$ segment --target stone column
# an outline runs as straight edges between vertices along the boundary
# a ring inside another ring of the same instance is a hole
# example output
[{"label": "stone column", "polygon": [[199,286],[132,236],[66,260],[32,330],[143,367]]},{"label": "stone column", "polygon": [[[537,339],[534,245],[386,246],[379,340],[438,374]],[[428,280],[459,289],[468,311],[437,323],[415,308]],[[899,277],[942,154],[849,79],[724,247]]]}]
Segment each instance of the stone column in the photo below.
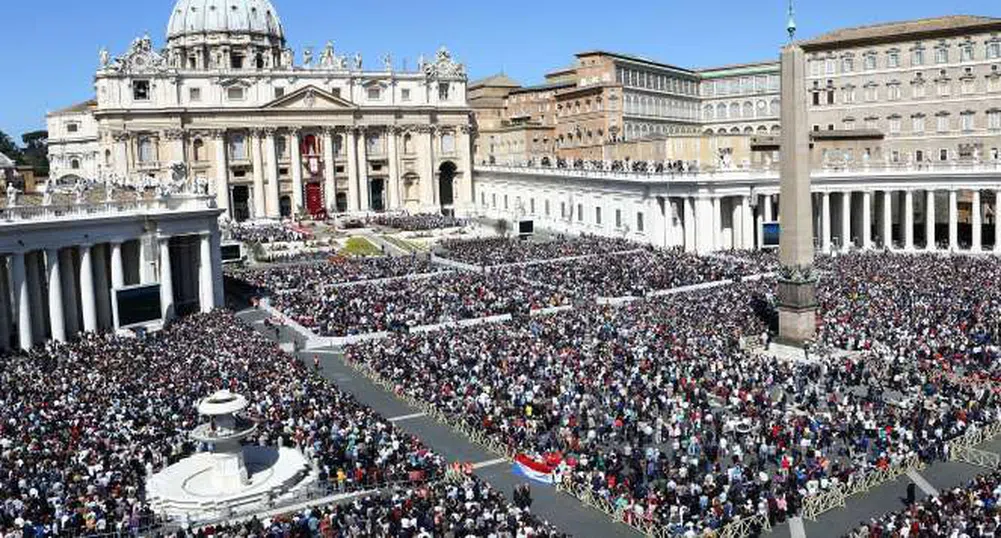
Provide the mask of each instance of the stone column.
[{"label": "stone column", "polygon": [[171,257],[169,245],[169,237],[161,237],[158,239],[159,253],[160,297],[162,318],[165,323],[174,317],[174,299],[172,279],[171,261]]},{"label": "stone column", "polygon": [[402,204],[400,200],[400,190],[399,157],[397,147],[397,138],[399,134],[399,128],[394,126],[387,129],[387,141],[388,173],[389,175],[387,189],[387,210],[393,210],[402,209]]},{"label": "stone column", "polygon": [[124,269],[122,257],[122,243],[115,242],[110,244],[111,254],[110,253],[111,276],[111,289],[109,293],[111,301],[112,319],[113,329],[117,330],[120,326],[120,320],[117,301],[115,299],[115,294],[114,290],[124,287]]},{"label": "stone column", "polygon": [[130,171],[128,159],[128,145],[130,137],[130,133],[123,131],[113,133],[112,137],[114,141],[114,156],[115,160],[114,165],[115,171],[123,178],[128,178]]},{"label": "stone column", "polygon": [[712,236],[711,251],[723,250],[723,218],[721,200],[721,196],[714,196],[712,199],[712,223],[713,227],[712,232]]},{"label": "stone column", "polygon": [[925,218],[926,234],[926,250],[933,251],[937,249],[935,230],[936,219],[935,212],[935,190],[926,190],[926,197]]},{"label": "stone column", "polygon": [[48,249],[45,254],[46,270],[48,285],[48,295],[49,317],[52,339],[59,342],[66,341],[65,319],[63,309],[63,297],[62,284],[59,261],[59,251],[55,249]]},{"label": "stone column", "polygon": [[741,197],[741,209],[742,241],[741,248],[748,250],[754,250],[754,238],[753,231],[754,221],[750,201],[750,195]]},{"label": "stone column", "polygon": [[66,327],[67,335],[74,335],[80,332],[80,325],[77,286],[77,273],[74,262],[73,255],[73,248],[65,248],[58,252],[60,267],[60,271],[62,280],[63,302],[63,307],[66,323]]},{"label": "stone column", "polygon": [[979,188],[973,190],[972,195],[972,209],[971,213],[972,225],[972,233],[971,250],[974,252],[982,252],[982,208],[981,193]]},{"label": "stone column", "polygon": [[862,210],[863,214],[862,229],[862,244],[864,249],[868,250],[872,248],[872,195],[870,191],[863,191]]},{"label": "stone column", "polygon": [[885,248],[891,249],[893,248],[892,219],[892,204],[893,192],[888,190],[883,192],[883,240]]},{"label": "stone column", "polygon": [[764,245],[763,230],[765,220],[764,218],[763,197],[760,195],[756,195],[758,199],[757,209],[755,212],[755,223],[757,234],[757,239],[756,241],[758,249],[762,249]]},{"label": "stone column", "polygon": [[212,255],[210,234],[207,232],[200,235],[199,279],[200,301],[200,310],[204,313],[210,312],[214,307],[215,294],[214,291],[214,279],[212,271]]},{"label": "stone column", "polygon": [[764,195],[764,216],[765,222],[774,222],[773,201],[772,195]]},{"label": "stone column", "polygon": [[30,297],[26,275],[25,253],[19,252],[11,255],[11,276],[13,291],[14,304],[17,311],[19,342],[20,350],[30,350],[33,344],[33,331],[30,308]]},{"label": "stone column", "polygon": [[995,190],[994,221],[994,231],[995,235],[994,250],[995,253],[1001,253],[1001,221],[1001,196],[1001,190]]},{"label": "stone column", "polygon": [[950,251],[957,251],[959,247],[958,242],[958,192],[955,188],[949,190],[949,197],[948,201],[949,205],[948,209],[949,227],[949,247]]},{"label": "stone column", "polygon": [[253,217],[259,219],[264,218],[266,214],[266,202],[264,182],[265,174],[261,149],[261,141],[263,133],[260,129],[251,130],[248,140],[251,146],[253,173],[254,203]]},{"label": "stone column", "polygon": [[366,129],[359,129],[356,136],[358,167],[357,183],[359,206],[361,211],[366,212],[371,210],[370,199],[370,189],[368,175],[367,134]]},{"label": "stone column", "polygon": [[229,174],[226,132],[225,130],[212,131],[215,147],[215,161],[216,173],[215,186],[217,206],[225,210],[227,215],[229,214]]},{"label": "stone column", "polygon": [[842,249],[847,252],[853,245],[851,224],[852,214],[852,192],[850,191],[842,193],[842,229],[841,233],[842,237]]},{"label": "stone column", "polygon": [[301,150],[300,133],[300,128],[290,128],[287,147],[291,153],[292,193],[293,215],[296,215],[303,210],[304,206],[303,181],[303,170]]},{"label": "stone column", "polygon": [[277,150],[275,136],[278,130],[270,126],[269,128],[264,129],[264,143],[266,156],[266,171],[265,176],[267,180],[266,195],[266,214],[268,218],[276,219],[280,218],[279,198],[280,198],[278,173]]},{"label": "stone column", "polygon": [[904,247],[906,251],[914,251],[914,202],[913,191],[907,190],[905,193],[903,213],[904,217],[902,220],[904,228]]},{"label": "stone column", "polygon": [[9,278],[7,267],[7,257],[0,254],[0,351],[6,351],[10,350],[11,336],[10,330],[12,325],[12,311],[11,313]]},{"label": "stone column", "polygon": [[[327,209],[331,214],[336,212],[336,157],[333,140],[335,133],[334,127],[326,127],[323,129],[324,159],[325,170],[324,173],[324,191],[325,205]],[[350,158],[350,145],[347,145],[349,155],[348,170],[349,183],[352,176],[352,164]]]},{"label": "stone column", "polygon": [[830,192],[824,192],[820,194],[822,195],[821,226],[822,248],[823,252],[831,252],[831,240],[832,236],[831,223]]},{"label": "stone column", "polygon": [[684,204],[683,226],[684,244],[684,248],[686,252],[696,252],[697,248],[697,223],[695,211],[695,200],[691,197],[684,197]]},{"label": "stone column", "polygon": [[37,341],[44,341],[46,332],[46,322],[44,310],[42,287],[43,278],[40,274],[40,251],[30,251],[25,254],[26,276],[27,286],[29,291],[32,329],[32,334]]},{"label": "stone column", "polygon": [[424,154],[421,161],[424,168],[421,181],[421,195],[420,206],[422,210],[429,211],[439,207],[437,191],[438,192],[437,180],[435,167],[434,146],[434,140],[437,130],[434,125],[428,125],[421,129],[422,137],[424,144]]},{"label": "stone column", "polygon": [[97,244],[92,249],[92,261],[94,273],[95,293],[95,300],[97,309],[98,323],[99,329],[105,329],[112,326],[113,322],[110,301],[110,288],[106,261],[107,257],[106,248],[104,244]]},{"label": "stone column", "polygon": [[221,251],[220,249],[221,235],[217,228],[210,233],[211,259],[211,266],[213,285],[213,303],[216,307],[225,305],[222,269]]},{"label": "stone column", "polygon": [[79,275],[80,288],[81,308],[83,316],[83,331],[88,332],[96,332],[98,327],[97,310],[95,299],[95,292],[92,255],[93,250],[91,245],[79,245],[80,260]]}]

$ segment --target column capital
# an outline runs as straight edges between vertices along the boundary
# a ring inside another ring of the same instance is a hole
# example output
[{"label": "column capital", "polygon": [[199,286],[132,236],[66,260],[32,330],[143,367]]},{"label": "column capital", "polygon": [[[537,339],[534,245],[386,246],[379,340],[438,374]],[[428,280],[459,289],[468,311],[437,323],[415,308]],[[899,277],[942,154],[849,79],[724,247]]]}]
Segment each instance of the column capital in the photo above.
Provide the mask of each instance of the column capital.
[{"label": "column capital", "polygon": [[212,129],[207,129],[206,132],[208,137],[219,140],[220,139],[225,139],[227,132],[226,128],[214,128]]},{"label": "column capital", "polygon": [[168,129],[164,131],[164,137],[168,140],[174,141],[179,140],[183,140],[187,134],[184,129],[178,129],[174,128],[172,129]]},{"label": "column capital", "polygon": [[280,128],[273,126],[266,126],[262,128],[261,127],[260,131],[263,135],[265,137],[269,139],[273,139],[278,132]]},{"label": "column capital", "polygon": [[121,142],[128,141],[132,136],[129,131],[114,131],[110,134],[115,142]]},{"label": "column capital", "polygon": [[294,126],[290,127],[287,127],[286,130],[287,134],[294,137],[298,137],[302,131],[302,127]]}]

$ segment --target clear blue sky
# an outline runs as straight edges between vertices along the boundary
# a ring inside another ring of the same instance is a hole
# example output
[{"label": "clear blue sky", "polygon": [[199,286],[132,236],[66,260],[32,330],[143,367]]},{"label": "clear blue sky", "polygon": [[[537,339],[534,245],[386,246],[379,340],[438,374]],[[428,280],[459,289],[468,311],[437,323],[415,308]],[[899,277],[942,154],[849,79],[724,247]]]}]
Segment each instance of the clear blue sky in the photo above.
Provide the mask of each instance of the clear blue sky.
[{"label": "clear blue sky", "polygon": [[[784,40],[786,0],[720,0],[712,1],[648,0],[500,0],[432,1],[394,0],[273,0],[282,19],[290,45],[299,53],[306,46],[318,47],[332,39],[340,52],[361,52],[369,65],[377,64],[386,51],[413,64],[420,53],[430,56],[439,45],[447,45],[474,79],[502,71],[525,84],[539,82],[546,71],[570,64],[574,52],[599,48],[646,56],[664,62],[691,68],[774,58]],[[175,0],[1,0],[0,7],[4,24],[0,28],[0,50],[4,51],[0,72],[0,128],[20,142],[21,132],[44,127],[45,113],[93,97],[92,78],[101,45],[120,54],[134,37],[148,31],[159,47]],[[838,1],[796,0],[800,37],[812,36],[834,28],[887,21],[961,13],[999,16],[997,0],[842,0]]]}]

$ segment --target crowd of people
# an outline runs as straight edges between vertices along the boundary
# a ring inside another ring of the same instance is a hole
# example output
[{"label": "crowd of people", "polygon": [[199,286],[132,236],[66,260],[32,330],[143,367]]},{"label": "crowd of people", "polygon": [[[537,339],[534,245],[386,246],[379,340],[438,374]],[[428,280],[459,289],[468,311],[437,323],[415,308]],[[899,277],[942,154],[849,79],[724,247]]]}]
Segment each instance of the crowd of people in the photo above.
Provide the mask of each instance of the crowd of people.
[{"label": "crowd of people", "polygon": [[233,240],[248,243],[256,243],[265,244],[307,241],[312,236],[305,231],[297,229],[286,224],[274,223],[242,224],[236,223],[229,226],[229,232]]},{"label": "crowd of people", "polygon": [[336,256],[327,258],[320,262],[277,265],[261,267],[229,267],[225,269],[227,275],[244,281],[264,291],[275,293],[299,290],[317,292],[321,292],[331,285],[433,273],[443,270],[439,266],[432,264],[427,256],[414,254],[409,256],[352,258]]},{"label": "crowd of people", "polygon": [[618,254],[523,266],[511,266],[493,270],[491,274],[508,278],[523,278],[562,290],[569,295],[582,298],[607,297],[643,296],[651,292],[722,280],[736,280],[750,275],[761,274],[774,270],[775,264],[768,258],[751,257],[745,258],[729,256],[701,256],[676,250],[643,250]]},{"label": "crowd of people", "polygon": [[438,246],[439,253],[442,257],[469,264],[480,266],[490,266],[569,257],[615,253],[642,248],[639,244],[624,239],[585,235],[579,236],[559,236],[544,240],[523,240],[500,237],[473,239],[468,240],[458,239],[444,241]]},{"label": "crowd of people", "polygon": [[267,537],[306,536],[336,536],[346,538],[416,538],[486,536],[501,538],[563,538],[567,536],[532,514],[529,510],[508,504],[503,495],[478,478],[471,476],[458,483],[442,481],[411,488],[399,488],[382,494],[358,498],[349,503],[310,509],[265,520],[253,519],[243,524],[206,529],[197,536]]},{"label": "crowd of people", "polygon": [[997,471],[976,478],[963,487],[951,488],[937,495],[912,504],[901,511],[885,514],[862,524],[849,536],[853,538],[932,538],[943,537],[994,538],[1001,535],[1001,472]]},{"label": "crowd of people", "polygon": [[337,337],[372,333],[407,331],[411,328],[507,314],[524,315],[533,310],[569,304],[571,299],[558,290],[541,287],[516,279],[500,279],[476,273],[454,272],[441,276],[397,279],[347,287],[311,286],[300,286],[297,290],[272,295],[271,304],[289,318],[322,336]]},{"label": "crowd of people", "polygon": [[446,463],[417,439],[396,429],[391,423],[329,383],[226,312],[190,316],[155,335],[134,339],[103,335],[87,335],[73,344],[49,343],[30,352],[6,356],[0,379],[0,521],[5,536],[14,531],[37,536],[141,532],[154,518],[144,495],[146,477],[198,449],[188,433],[205,418],[197,416],[196,403],[222,387],[245,396],[250,403],[243,415],[259,424],[252,442],[272,446],[297,446],[318,465],[320,482],[345,492],[396,483],[420,484],[444,475]]},{"label": "crowd of people", "polygon": [[[808,362],[781,362],[745,345],[759,338],[774,320],[774,281],[748,282],[677,296],[640,300],[618,308],[580,305],[571,312],[433,333],[403,334],[348,347],[347,360],[369,366],[396,384],[395,390],[436,406],[453,420],[478,429],[503,445],[538,458],[558,458],[557,478],[604,498],[632,522],[654,522],[677,533],[698,532],[723,525],[737,516],[764,515],[774,523],[799,510],[804,498],[871,471],[916,458],[928,461],[945,456],[946,442],[974,428],[1001,420],[1001,395],[962,376],[942,375],[942,365],[962,365],[967,373],[998,360],[995,333],[984,316],[993,312],[1001,275],[996,261],[921,259],[861,255],[823,261],[822,271],[869,271],[871,277],[859,276],[854,292],[836,279],[821,277],[821,342],[852,348],[854,353],[835,352],[818,344]],[[912,278],[894,300],[882,302],[881,292]],[[932,267],[936,262],[967,269],[945,278]],[[963,281],[964,271],[988,273]],[[927,316],[922,325],[909,316]],[[881,283],[879,273],[894,277]]]},{"label": "crowd of people", "polygon": [[382,214],[367,219],[368,224],[391,228],[404,231],[424,231],[465,226],[469,222],[465,219],[432,213],[428,214]]}]

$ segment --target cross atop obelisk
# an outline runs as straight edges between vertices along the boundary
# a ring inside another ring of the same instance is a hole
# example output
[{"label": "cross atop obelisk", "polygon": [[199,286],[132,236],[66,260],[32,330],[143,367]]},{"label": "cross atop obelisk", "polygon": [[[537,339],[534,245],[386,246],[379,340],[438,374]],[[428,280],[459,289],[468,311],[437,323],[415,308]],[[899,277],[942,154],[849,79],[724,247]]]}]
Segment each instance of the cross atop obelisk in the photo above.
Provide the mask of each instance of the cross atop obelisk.
[{"label": "cross atop obelisk", "polygon": [[[804,50],[794,43],[790,43],[781,51],[781,140],[780,215],[781,228],[780,243],[780,258],[781,268],[778,288],[779,340],[784,343],[800,346],[815,335],[815,313],[817,308],[815,294],[815,279],[812,268],[814,258],[809,133],[806,111],[806,79]],[[794,26],[790,15],[790,24]]]}]

